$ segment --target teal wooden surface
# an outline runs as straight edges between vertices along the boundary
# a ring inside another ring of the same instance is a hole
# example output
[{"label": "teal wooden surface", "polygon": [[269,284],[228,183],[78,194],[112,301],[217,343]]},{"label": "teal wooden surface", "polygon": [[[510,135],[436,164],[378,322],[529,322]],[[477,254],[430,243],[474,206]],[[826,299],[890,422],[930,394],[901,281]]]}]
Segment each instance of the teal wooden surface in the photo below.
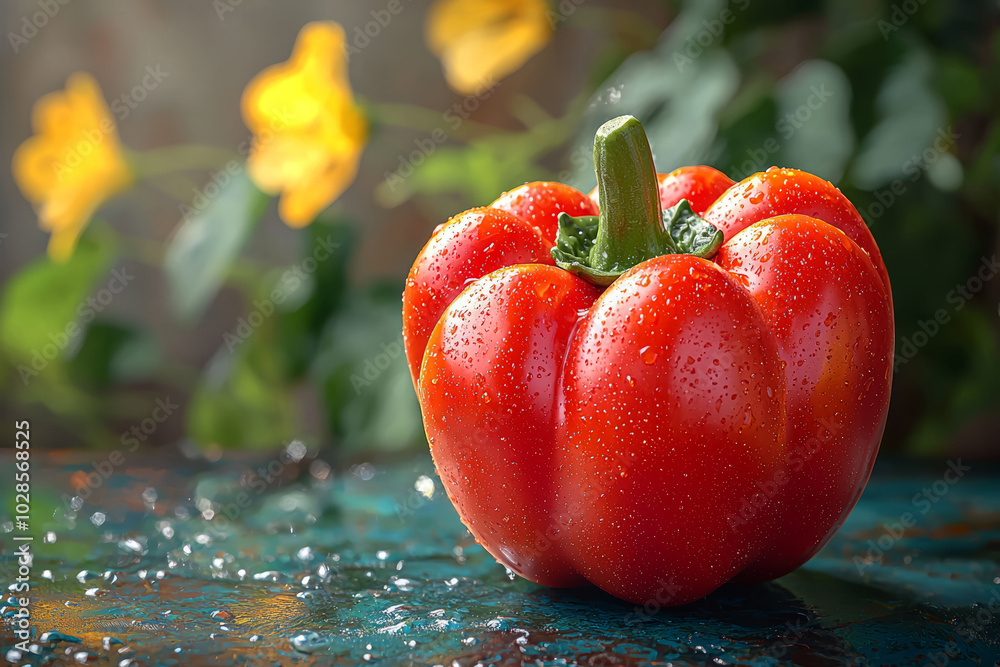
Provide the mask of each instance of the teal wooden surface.
[{"label": "teal wooden surface", "polygon": [[[171,460],[126,461],[76,502],[69,484],[73,471],[93,472],[91,463],[36,462],[33,496],[32,652],[18,653],[10,626],[14,609],[7,600],[0,655],[15,663],[191,664],[694,665],[995,665],[1000,658],[1000,475],[995,467],[954,462],[907,468],[883,461],[847,523],[820,554],[799,571],[767,585],[729,585],[698,604],[666,610],[623,603],[592,589],[552,590],[513,577],[471,539],[446,498],[427,456],[392,464],[361,464],[337,473],[318,461],[282,459],[209,463]],[[10,510],[0,510],[0,577],[7,589],[17,573]],[[4,473],[12,468],[10,457],[0,459]]]}]

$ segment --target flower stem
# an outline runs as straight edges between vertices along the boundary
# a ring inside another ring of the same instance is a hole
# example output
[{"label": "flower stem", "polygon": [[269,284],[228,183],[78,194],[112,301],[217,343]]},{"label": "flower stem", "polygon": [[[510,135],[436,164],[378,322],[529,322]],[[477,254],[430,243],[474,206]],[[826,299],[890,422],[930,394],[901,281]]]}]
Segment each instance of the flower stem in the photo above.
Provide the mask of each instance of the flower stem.
[{"label": "flower stem", "polygon": [[152,178],[180,171],[218,169],[232,160],[238,160],[242,158],[236,151],[219,147],[196,145],[178,145],[165,147],[143,152],[136,152],[129,154],[129,161],[139,180]]},{"label": "flower stem", "polygon": [[449,122],[448,111],[440,112],[416,105],[406,104],[375,103],[368,106],[382,124],[431,132],[442,129],[446,134],[465,140],[488,134],[505,131],[500,128],[461,118],[460,114],[453,117],[460,121],[456,128],[454,121]]}]

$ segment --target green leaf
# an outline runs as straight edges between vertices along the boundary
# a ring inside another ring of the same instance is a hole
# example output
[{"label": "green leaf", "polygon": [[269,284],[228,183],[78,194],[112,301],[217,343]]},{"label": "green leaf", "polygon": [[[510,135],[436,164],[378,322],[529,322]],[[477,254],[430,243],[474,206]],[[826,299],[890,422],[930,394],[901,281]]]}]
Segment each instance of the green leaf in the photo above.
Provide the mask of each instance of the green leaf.
[{"label": "green leaf", "polygon": [[231,263],[237,256],[249,237],[255,224],[263,213],[269,199],[253,185],[244,171],[234,176],[217,197],[201,210],[194,213],[181,224],[167,250],[165,258],[165,267],[173,307],[180,316],[187,319],[195,319],[202,314],[217,292]]},{"label": "green leaf", "polygon": [[710,258],[717,252],[723,241],[724,237],[723,232],[695,213],[686,199],[682,199],[676,205],[663,212],[664,225],[675,245],[678,253],[692,255],[704,258]]},{"label": "green leaf", "polygon": [[740,74],[735,61],[722,47],[721,39],[694,58],[686,55],[689,40],[704,30],[705,21],[716,20],[726,5],[722,2],[688,3],[663,34],[654,50],[632,54],[606,82],[588,104],[576,138],[569,152],[573,170],[569,183],[586,193],[596,181],[590,159],[592,141],[598,127],[610,118],[628,114],[637,117],[645,128],[658,172],[665,173],[684,165],[703,163],[713,148],[721,114],[740,88]]},{"label": "green leaf", "polygon": [[154,337],[134,328],[107,321],[97,321],[87,329],[83,343],[69,362],[67,368],[70,378],[84,387],[100,389],[106,389],[120,382],[127,382],[152,374],[160,360],[160,351]]},{"label": "green leaf", "polygon": [[331,431],[345,449],[354,451],[369,450],[396,451],[423,441],[419,407],[403,350],[401,333],[402,323],[399,296],[402,285],[392,284],[368,290],[349,299],[344,308],[330,323],[312,370],[313,375],[322,387]]},{"label": "green leaf", "polygon": [[[610,285],[622,274],[624,270],[602,270],[591,266],[591,253],[597,236],[600,220],[598,216],[585,216],[573,217],[563,212],[558,215],[559,227],[556,246],[552,248],[551,255],[557,266],[582,277],[597,285]],[[656,254],[686,254],[711,259],[722,244],[725,235],[716,227],[695,213],[686,199],[682,199],[678,204],[662,212],[664,229],[669,233],[663,247],[656,249]]]},{"label": "green leaf", "polygon": [[599,228],[599,216],[585,216],[573,217],[563,211],[558,217],[559,229],[557,237],[557,245],[551,249],[551,255],[557,266],[574,274],[582,277],[597,285],[610,285],[620,275],[622,271],[605,271],[590,266],[590,256]]},{"label": "green leaf", "polygon": [[458,202],[452,198],[448,206],[454,210],[493,201],[501,192],[528,181],[543,179],[549,174],[532,163],[538,152],[537,147],[520,140],[531,135],[524,133],[502,133],[490,138],[483,139],[462,147],[441,146],[421,159],[421,163],[412,167],[412,173],[406,178],[397,172],[377,187],[376,196],[381,204],[390,207],[398,206],[417,194],[428,196],[459,195]]},{"label": "green leaf", "polygon": [[855,160],[853,175],[854,184],[865,190],[874,190],[895,179],[911,176],[911,170],[920,169],[925,163],[914,160],[940,136],[945,141],[946,150],[951,139],[946,122],[946,107],[931,88],[932,62],[928,53],[922,50],[915,50],[884,80],[876,100],[876,105],[881,113],[881,120],[867,135]]},{"label": "green leaf", "polygon": [[851,85],[843,71],[832,63],[822,60],[811,60],[803,63],[777,84],[775,94],[778,107],[778,118],[775,128],[780,148],[776,157],[768,157],[769,162],[761,165],[760,170],[770,167],[772,163],[779,166],[793,166],[836,183],[842,178],[845,167],[854,150],[854,134],[850,119]]},{"label": "green leaf", "polygon": [[[351,225],[344,223],[328,223],[318,220],[309,227],[304,259],[298,265],[312,266],[307,261],[310,257],[316,260],[316,269],[310,276],[308,296],[294,308],[288,305],[296,295],[291,295],[284,305],[276,310],[277,337],[289,378],[296,379],[304,375],[316,353],[320,337],[327,322],[340,308],[347,289],[347,265],[353,247],[354,231]],[[288,292],[287,283],[295,275],[293,267],[282,271],[273,285],[267,288],[269,293],[261,296],[268,297],[273,288]]]},{"label": "green leaf", "polygon": [[954,54],[942,53],[935,60],[935,73],[934,78],[935,86],[941,93],[943,99],[951,110],[951,118],[979,108],[984,103],[985,80],[979,68],[974,63]]},{"label": "green leaf", "polygon": [[266,448],[275,446],[294,435],[295,410],[289,389],[281,383],[274,369],[273,350],[269,345],[257,343],[258,334],[232,352],[223,346],[210,362],[201,383],[192,396],[186,415],[187,432],[202,445],[216,443],[225,447]]},{"label": "green leaf", "polygon": [[46,348],[56,350],[59,356],[78,342],[83,330],[79,323],[85,324],[94,318],[95,310],[86,301],[97,282],[110,268],[115,255],[114,249],[109,243],[100,244],[85,236],[70,259],[65,263],[55,263],[45,257],[36,260],[19,271],[9,282],[0,301],[0,342],[15,357],[29,359],[39,354],[50,361],[53,357]]}]

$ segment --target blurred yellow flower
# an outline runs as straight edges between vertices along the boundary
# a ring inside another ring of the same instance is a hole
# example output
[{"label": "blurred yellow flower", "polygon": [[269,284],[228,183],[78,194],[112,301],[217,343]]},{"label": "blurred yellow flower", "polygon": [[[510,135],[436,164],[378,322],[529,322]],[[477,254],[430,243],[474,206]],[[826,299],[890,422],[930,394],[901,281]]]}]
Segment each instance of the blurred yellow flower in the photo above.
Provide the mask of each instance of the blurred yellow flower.
[{"label": "blurred yellow flower", "polygon": [[48,94],[39,99],[33,108],[32,123],[35,134],[20,145],[14,154],[12,162],[13,177],[24,196],[36,207],[41,228],[51,234],[48,246],[49,256],[56,261],[65,261],[71,256],[82,232],[98,207],[105,201],[131,184],[133,176],[123,155],[115,124],[97,82],[87,73],[74,73],[67,81],[65,90]]},{"label": "blurred yellow flower", "polygon": [[314,22],[302,27],[289,60],[262,70],[246,87],[242,99],[242,113],[245,123],[254,134],[253,148],[248,159],[248,173],[258,187],[272,196],[280,192],[279,215],[291,227],[306,227],[354,181],[367,136],[367,122],[354,100],[347,75],[347,56],[344,32],[340,25],[332,22]]},{"label": "blurred yellow flower", "polygon": [[436,0],[428,15],[425,33],[429,48],[442,62],[448,84],[457,92],[468,95],[477,94],[493,86],[495,82],[514,72],[547,44],[554,30],[548,18],[548,6],[545,0]]}]

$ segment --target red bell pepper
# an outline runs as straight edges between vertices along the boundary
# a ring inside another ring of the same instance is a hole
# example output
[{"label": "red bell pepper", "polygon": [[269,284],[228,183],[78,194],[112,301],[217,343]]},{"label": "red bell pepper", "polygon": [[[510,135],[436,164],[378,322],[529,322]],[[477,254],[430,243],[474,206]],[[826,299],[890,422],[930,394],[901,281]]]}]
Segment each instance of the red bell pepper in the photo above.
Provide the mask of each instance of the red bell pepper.
[{"label": "red bell pepper", "polygon": [[893,316],[889,282],[878,248],[855,208],[832,184],[802,171],[772,168],[735,184],[711,167],[691,167],[657,176],[644,132],[635,118],[621,117],[601,126],[593,147],[599,190],[592,199],[562,184],[530,182],[487,207],[464,212],[437,229],[412,268],[403,297],[405,347],[433,459],[449,497],[472,534],[500,563],[532,581],[559,587],[590,582],[627,601],[677,605],[699,599],[729,580],[760,581],[784,575],[811,558],[840,526],[866,484],[885,425],[892,376]]}]

